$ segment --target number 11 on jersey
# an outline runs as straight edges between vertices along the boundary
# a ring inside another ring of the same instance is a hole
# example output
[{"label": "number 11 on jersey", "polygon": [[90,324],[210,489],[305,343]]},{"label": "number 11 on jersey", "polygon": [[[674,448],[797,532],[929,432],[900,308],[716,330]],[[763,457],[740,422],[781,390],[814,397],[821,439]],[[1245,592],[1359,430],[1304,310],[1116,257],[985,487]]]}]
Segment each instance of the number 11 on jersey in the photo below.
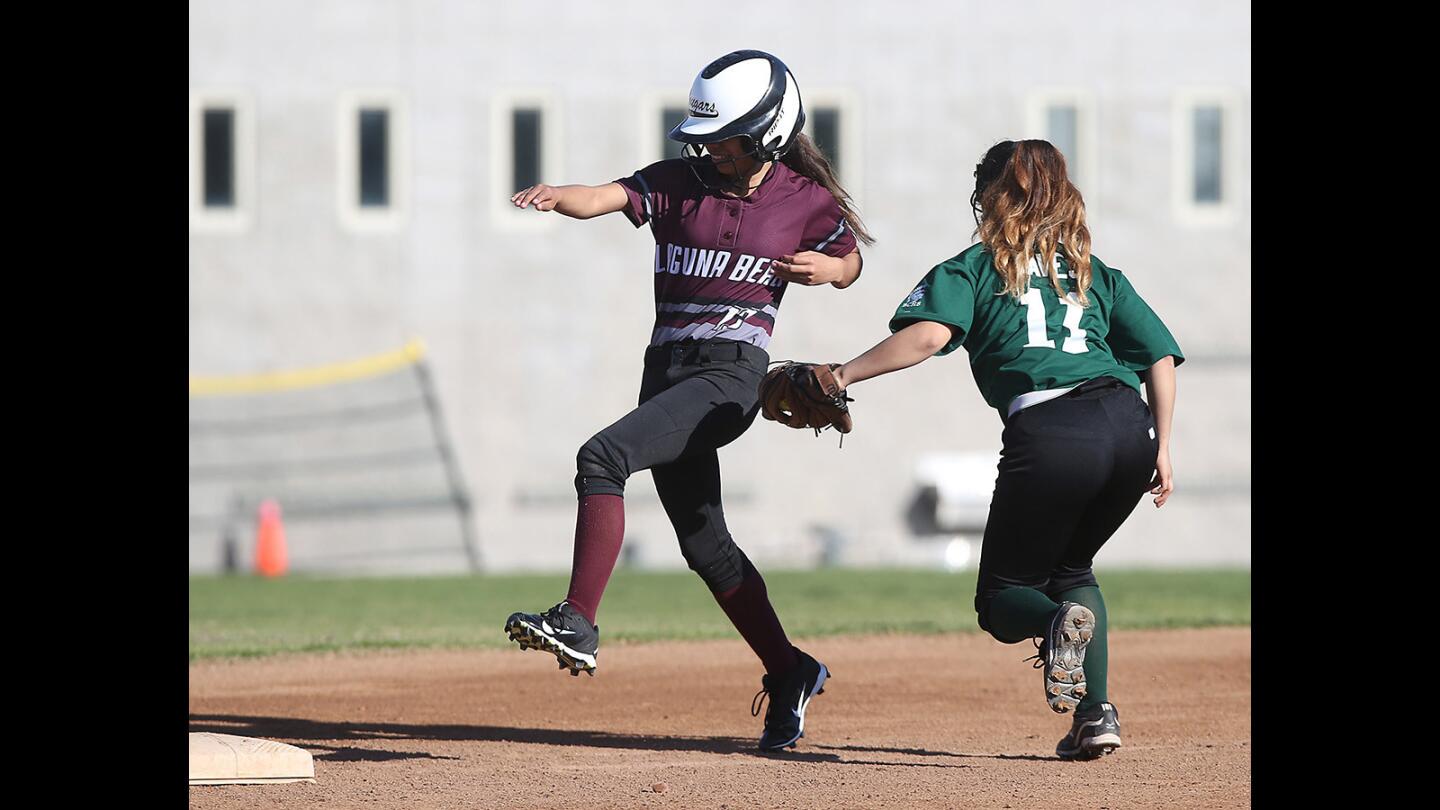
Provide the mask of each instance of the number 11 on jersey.
[{"label": "number 11 on jersey", "polygon": [[1021,300],[1026,310],[1028,340],[1024,348],[1059,348],[1067,353],[1078,354],[1088,351],[1085,338],[1087,334],[1079,325],[1084,309],[1079,303],[1073,292],[1068,293],[1064,302],[1066,310],[1063,326],[1065,333],[1063,344],[1057,347],[1049,338],[1047,333],[1045,303],[1041,291],[1031,286]]}]

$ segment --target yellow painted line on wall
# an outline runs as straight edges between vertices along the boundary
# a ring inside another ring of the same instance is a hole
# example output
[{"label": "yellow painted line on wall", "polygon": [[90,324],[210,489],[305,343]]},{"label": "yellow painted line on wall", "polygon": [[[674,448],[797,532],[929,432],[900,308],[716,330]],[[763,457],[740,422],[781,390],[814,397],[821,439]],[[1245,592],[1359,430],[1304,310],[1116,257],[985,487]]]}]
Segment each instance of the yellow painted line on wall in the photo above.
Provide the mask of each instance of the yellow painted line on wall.
[{"label": "yellow painted line on wall", "polygon": [[189,393],[191,397],[200,397],[273,392],[330,385],[384,375],[418,362],[425,355],[426,347],[421,339],[413,339],[400,349],[373,356],[340,363],[305,369],[244,375],[203,377],[193,376],[189,377]]}]

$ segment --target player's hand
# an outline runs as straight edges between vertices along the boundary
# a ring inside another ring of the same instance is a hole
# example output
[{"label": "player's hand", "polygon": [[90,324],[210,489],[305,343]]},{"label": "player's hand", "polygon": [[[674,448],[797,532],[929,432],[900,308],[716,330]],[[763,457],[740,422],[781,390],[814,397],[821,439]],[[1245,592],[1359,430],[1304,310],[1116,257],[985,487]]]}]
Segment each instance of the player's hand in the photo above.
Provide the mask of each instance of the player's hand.
[{"label": "player's hand", "polygon": [[843,277],[844,260],[814,251],[804,251],[793,255],[782,255],[770,264],[778,277],[788,282],[812,286],[834,282]]},{"label": "player's hand", "polygon": [[559,200],[559,193],[555,187],[544,184],[538,184],[522,190],[513,195],[510,199],[515,206],[522,209],[533,204],[537,211],[549,211],[554,209]]},{"label": "player's hand", "polygon": [[1154,500],[1156,508],[1162,507],[1168,499],[1173,490],[1173,481],[1170,457],[1168,447],[1162,447],[1157,455],[1154,478],[1150,483],[1150,493],[1158,496]]}]

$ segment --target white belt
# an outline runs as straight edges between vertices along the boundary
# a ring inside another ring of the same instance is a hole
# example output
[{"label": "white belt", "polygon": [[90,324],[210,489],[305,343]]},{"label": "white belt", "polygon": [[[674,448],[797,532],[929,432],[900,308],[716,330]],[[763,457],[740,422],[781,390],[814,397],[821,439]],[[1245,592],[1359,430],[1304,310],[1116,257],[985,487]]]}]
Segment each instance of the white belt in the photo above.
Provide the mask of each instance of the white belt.
[{"label": "white belt", "polygon": [[1065,388],[1030,392],[1017,396],[1010,401],[1006,417],[1007,420],[1020,410],[1062,396],[1078,387],[1078,385]]}]

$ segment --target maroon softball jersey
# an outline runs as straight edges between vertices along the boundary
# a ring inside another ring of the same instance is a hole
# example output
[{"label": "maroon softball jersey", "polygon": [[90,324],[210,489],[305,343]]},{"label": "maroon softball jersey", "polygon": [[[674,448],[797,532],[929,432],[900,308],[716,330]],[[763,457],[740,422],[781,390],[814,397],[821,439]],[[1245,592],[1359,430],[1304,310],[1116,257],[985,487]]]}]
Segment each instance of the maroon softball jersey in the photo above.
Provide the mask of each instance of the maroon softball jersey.
[{"label": "maroon softball jersey", "polygon": [[761,184],[746,198],[729,197],[704,187],[683,159],[656,162],[617,182],[625,188],[630,202],[623,212],[637,227],[649,223],[656,242],[654,266],[656,314],[651,346],[684,339],[703,340],[717,338],[748,342],[765,349],[772,337],[776,314],[787,285],[768,266],[778,257],[809,250],[841,258],[856,250],[856,241],[834,197],[821,185],[776,161]]}]

